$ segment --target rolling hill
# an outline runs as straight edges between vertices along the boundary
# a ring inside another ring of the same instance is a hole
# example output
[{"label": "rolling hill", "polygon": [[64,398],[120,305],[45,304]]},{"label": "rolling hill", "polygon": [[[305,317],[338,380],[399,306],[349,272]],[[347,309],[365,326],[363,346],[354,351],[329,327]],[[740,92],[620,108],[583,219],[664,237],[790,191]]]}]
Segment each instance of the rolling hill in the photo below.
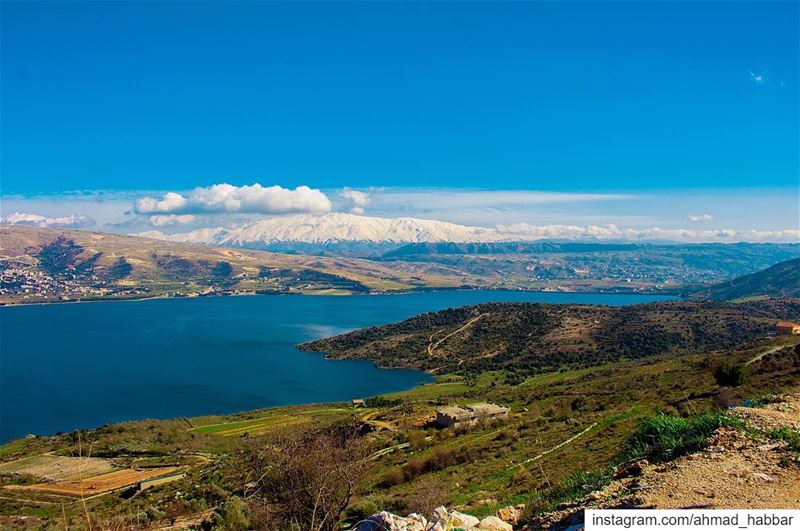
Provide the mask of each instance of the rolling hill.
[{"label": "rolling hill", "polygon": [[0,226],[0,303],[38,302],[108,298],[136,298],[171,295],[192,295],[218,293],[292,292],[301,293],[392,291],[437,287],[457,287],[463,284],[479,283],[480,279],[443,266],[427,264],[385,264],[359,259],[317,257],[235,249],[226,249],[99,232],[18,226]]},{"label": "rolling hill", "polygon": [[532,374],[568,368],[581,368],[621,360],[646,358],[666,354],[695,353],[732,347],[771,334],[778,319],[800,319],[800,299],[773,299],[740,304],[668,302],[617,307],[523,303],[488,303],[423,314],[398,323],[365,329],[300,345],[303,350],[323,352],[336,359],[369,359],[384,367],[422,369],[437,373],[473,373],[496,370],[508,370]]},{"label": "rolling hill", "polygon": [[779,263],[762,271],[738,277],[730,281],[721,283],[687,293],[688,298],[696,299],[729,300],[768,296],[773,297],[800,297],[800,258]]}]

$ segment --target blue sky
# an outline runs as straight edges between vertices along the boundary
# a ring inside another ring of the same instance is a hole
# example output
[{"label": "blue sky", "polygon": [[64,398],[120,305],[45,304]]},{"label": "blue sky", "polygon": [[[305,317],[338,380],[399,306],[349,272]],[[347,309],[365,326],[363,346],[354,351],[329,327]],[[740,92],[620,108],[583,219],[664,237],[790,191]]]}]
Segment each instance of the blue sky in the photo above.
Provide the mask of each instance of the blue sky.
[{"label": "blue sky", "polygon": [[[798,6],[797,2],[431,3],[2,2],[2,190],[5,206],[35,194],[54,198],[46,209],[63,210],[72,196],[57,204],[60,191],[103,190],[136,196],[137,191],[182,191],[223,183],[322,189],[409,189],[558,191],[568,193],[659,195],[677,203],[684,197],[714,198],[713,189],[741,213],[751,198],[784,197],[780,211],[767,215],[771,228],[797,227],[798,191]],[[597,219],[622,215],[630,209],[613,200]],[[593,215],[584,200],[563,215]],[[541,217],[539,202],[517,217]],[[673,219],[676,224],[703,213],[696,208]],[[490,220],[458,219],[486,225]]]}]

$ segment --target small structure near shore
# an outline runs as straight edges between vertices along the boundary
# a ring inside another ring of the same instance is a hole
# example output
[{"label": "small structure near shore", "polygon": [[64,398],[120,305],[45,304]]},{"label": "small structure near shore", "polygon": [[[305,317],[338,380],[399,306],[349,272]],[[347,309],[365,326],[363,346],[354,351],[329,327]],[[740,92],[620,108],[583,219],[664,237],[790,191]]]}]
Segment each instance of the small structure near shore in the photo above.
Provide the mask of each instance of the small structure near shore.
[{"label": "small structure near shore", "polygon": [[506,407],[491,403],[484,402],[471,404],[462,407],[456,406],[449,406],[441,408],[436,411],[436,417],[435,422],[438,426],[445,427],[456,427],[469,426],[475,424],[480,421],[507,418],[510,410]]},{"label": "small structure near shore", "polygon": [[366,403],[365,400],[361,399],[353,399],[351,402],[351,407],[354,408],[361,408],[366,407]]}]

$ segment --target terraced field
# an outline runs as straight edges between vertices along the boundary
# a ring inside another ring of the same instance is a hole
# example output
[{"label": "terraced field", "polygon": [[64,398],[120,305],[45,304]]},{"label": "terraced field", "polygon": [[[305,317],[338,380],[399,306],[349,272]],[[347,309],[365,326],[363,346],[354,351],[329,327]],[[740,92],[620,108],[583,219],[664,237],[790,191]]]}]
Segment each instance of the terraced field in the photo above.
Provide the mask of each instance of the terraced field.
[{"label": "terraced field", "polygon": [[32,485],[8,485],[3,488],[15,490],[41,492],[74,496],[83,496],[88,497],[110,492],[136,484],[141,481],[171,474],[179,469],[175,467],[162,467],[158,468],[140,470],[126,469],[119,470],[80,480],[51,483],[44,483]]},{"label": "terraced field", "polygon": [[105,459],[89,457],[72,457],[46,454],[21,459],[0,465],[0,475],[21,475],[39,478],[49,482],[69,481],[94,476],[113,471],[115,468],[111,462]]}]

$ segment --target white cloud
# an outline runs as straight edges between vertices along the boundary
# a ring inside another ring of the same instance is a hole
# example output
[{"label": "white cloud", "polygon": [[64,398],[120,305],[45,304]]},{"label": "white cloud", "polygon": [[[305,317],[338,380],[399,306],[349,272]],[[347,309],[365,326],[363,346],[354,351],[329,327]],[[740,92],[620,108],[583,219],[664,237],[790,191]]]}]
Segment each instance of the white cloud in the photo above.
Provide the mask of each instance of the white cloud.
[{"label": "white cloud", "polygon": [[496,230],[507,240],[518,238],[522,240],[553,239],[580,240],[666,240],[684,242],[775,242],[800,243],[800,230],[794,229],[768,230],[750,230],[716,229],[704,230],[648,228],[621,228],[615,225],[596,225],[580,226],[558,225],[535,226],[524,223],[509,225],[497,225]]},{"label": "white cloud", "polygon": [[180,194],[172,192],[166,192],[161,200],[150,197],[143,198],[137,201],[135,205],[135,209],[138,213],[147,214],[162,212],[172,212],[179,211],[185,208],[188,203],[187,199]]},{"label": "white cloud", "polygon": [[351,214],[363,215],[365,211],[364,207],[370,202],[370,195],[367,193],[355,190],[345,188],[339,195],[345,202],[346,207]]},{"label": "white cloud", "polygon": [[181,225],[192,223],[196,221],[196,216],[189,214],[179,215],[173,214],[168,215],[153,215],[148,218],[150,224],[157,227],[163,227]]},{"label": "white cloud", "polygon": [[45,228],[49,227],[56,228],[83,228],[95,225],[95,220],[90,217],[81,215],[71,215],[55,217],[50,217],[34,214],[16,212],[4,217],[0,217],[0,224],[25,225]]},{"label": "white cloud", "polygon": [[766,76],[762,73],[758,73],[758,74],[751,70],[748,70],[751,80],[757,84],[763,84],[767,82],[768,81]]},{"label": "white cloud", "polygon": [[332,207],[331,202],[322,191],[304,186],[300,186],[292,190],[278,186],[263,187],[258,183],[251,185],[237,186],[226,184],[218,184],[203,188],[196,188],[184,195],[174,192],[167,192],[160,200],[149,196],[135,202],[135,212],[141,214],[240,213],[277,214],[300,212],[319,214],[330,211]]},{"label": "white cloud", "polygon": [[454,209],[483,208],[500,208],[560,204],[629,200],[637,197],[631,194],[577,193],[513,190],[481,190],[459,189],[392,189],[374,189],[370,190],[373,203],[402,205],[421,210],[432,208],[438,209],[444,203]]},{"label": "white cloud", "polygon": [[695,223],[699,223],[708,222],[713,220],[713,217],[709,214],[704,214],[700,215],[689,215],[688,218],[690,222]]}]

